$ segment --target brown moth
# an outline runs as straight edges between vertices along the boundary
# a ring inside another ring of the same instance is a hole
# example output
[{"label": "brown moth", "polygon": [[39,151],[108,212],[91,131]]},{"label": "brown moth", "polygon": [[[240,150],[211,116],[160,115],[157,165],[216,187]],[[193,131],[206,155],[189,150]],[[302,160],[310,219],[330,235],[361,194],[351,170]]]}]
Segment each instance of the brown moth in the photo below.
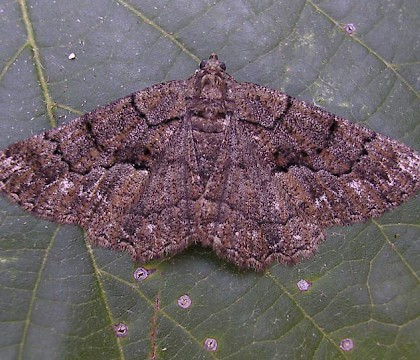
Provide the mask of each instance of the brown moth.
[{"label": "brown moth", "polygon": [[254,84],[238,82],[225,71],[225,64],[213,53],[189,79],[158,84],[127,96],[78,118],[65,125],[11,145],[0,153],[0,190],[12,201],[42,218],[64,224],[77,224],[86,230],[90,243],[101,247],[128,252],[134,260],[144,262],[181,251],[194,242],[212,247],[218,255],[240,267],[261,270],[274,261],[291,264],[313,255],[324,236],[324,229],[336,225],[351,224],[375,217],[400,204],[420,189],[420,155],[405,145],[345,120],[318,107],[296,99],[284,93]]}]

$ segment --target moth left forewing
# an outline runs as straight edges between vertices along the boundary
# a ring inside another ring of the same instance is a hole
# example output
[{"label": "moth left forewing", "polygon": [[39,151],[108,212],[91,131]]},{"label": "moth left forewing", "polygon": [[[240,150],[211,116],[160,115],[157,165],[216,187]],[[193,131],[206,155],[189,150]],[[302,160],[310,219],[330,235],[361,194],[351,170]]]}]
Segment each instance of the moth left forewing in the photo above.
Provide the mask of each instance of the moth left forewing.
[{"label": "moth left forewing", "polygon": [[[0,164],[1,183],[5,193],[11,195],[17,203],[46,219],[67,223],[78,223],[81,218],[90,218],[91,213],[86,213],[87,207],[97,202],[93,199],[98,193],[98,186],[105,173],[105,169],[109,169],[115,164],[114,155],[118,147],[115,143],[115,138],[126,129],[135,128],[137,124],[145,122],[132,109],[130,97],[126,97],[106,106],[86,114],[64,125],[10,146],[3,151],[3,158]],[[9,164],[13,164],[15,170],[11,171]]]},{"label": "moth left forewing", "polygon": [[173,119],[182,117],[186,112],[186,96],[189,90],[188,82],[192,80],[174,80],[163,83],[154,85],[150,87],[132,94],[132,102],[134,107],[139,114],[144,114],[149,125],[158,125]]},{"label": "moth left forewing", "polygon": [[182,91],[185,81],[157,85],[130,95],[84,115],[64,125],[10,146],[0,153],[0,188],[13,201],[43,218],[62,223],[80,224],[87,230],[93,242],[102,246],[118,248],[117,242],[121,235],[121,221],[133,202],[138,200],[143,192],[153,164],[159,159],[159,154],[168,144],[185,112],[185,106],[178,102],[178,98],[183,96]]}]

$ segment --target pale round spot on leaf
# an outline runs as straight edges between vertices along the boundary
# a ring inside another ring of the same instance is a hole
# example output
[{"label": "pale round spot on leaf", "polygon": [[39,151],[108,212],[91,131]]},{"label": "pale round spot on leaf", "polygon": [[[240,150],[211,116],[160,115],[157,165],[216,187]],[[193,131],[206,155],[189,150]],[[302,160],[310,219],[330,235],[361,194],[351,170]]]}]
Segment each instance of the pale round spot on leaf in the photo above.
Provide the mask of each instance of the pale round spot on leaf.
[{"label": "pale round spot on leaf", "polygon": [[154,272],[154,270],[145,269],[145,268],[140,267],[136,269],[133,275],[136,280],[140,282],[141,281],[145,280],[150,274]]},{"label": "pale round spot on leaf", "polygon": [[118,323],[118,324],[113,325],[114,332],[117,337],[126,337],[128,334],[128,328],[126,324],[122,323]]},{"label": "pale round spot on leaf", "polygon": [[209,351],[213,352],[217,350],[218,344],[216,340],[212,338],[207,338],[204,342],[204,348]]},{"label": "pale round spot on leaf", "polygon": [[188,295],[184,294],[186,295],[182,295],[177,301],[179,306],[183,308],[188,308],[190,307],[192,303],[191,299]]},{"label": "pale round spot on leaf", "polygon": [[352,339],[348,338],[344,339],[343,339],[340,344],[340,348],[344,351],[349,351],[353,349],[354,348],[354,344]]},{"label": "pale round spot on leaf", "polygon": [[351,36],[352,35],[356,32],[356,28],[354,24],[352,23],[348,23],[344,25],[343,24],[343,28],[346,33]]},{"label": "pale round spot on leaf", "polygon": [[297,286],[300,291],[308,291],[309,289],[312,285],[312,283],[306,280],[302,279],[297,282]]}]

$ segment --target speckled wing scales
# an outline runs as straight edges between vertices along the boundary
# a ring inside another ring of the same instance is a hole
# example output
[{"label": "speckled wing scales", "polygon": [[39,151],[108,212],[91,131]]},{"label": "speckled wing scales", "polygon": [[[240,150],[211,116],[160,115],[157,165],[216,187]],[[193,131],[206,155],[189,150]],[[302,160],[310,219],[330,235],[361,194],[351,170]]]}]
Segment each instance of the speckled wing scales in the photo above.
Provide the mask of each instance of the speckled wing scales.
[{"label": "speckled wing scales", "polygon": [[[194,189],[191,183],[185,160],[188,156],[185,139],[188,130],[182,120],[185,115],[184,81],[173,81],[163,84],[156,85],[128,96],[80,117],[63,126],[12,145],[0,152],[0,189],[13,201],[43,218],[61,223],[79,224],[86,230],[90,241],[100,246],[120,250],[126,250],[135,258],[143,261],[169,253],[180,251],[187,245],[190,226],[185,219],[188,212],[187,198]],[[163,184],[166,190],[162,191]]]},{"label": "speckled wing scales", "polygon": [[248,127],[246,123],[234,117],[230,121],[230,125],[226,133],[224,145],[221,150],[212,176],[207,184],[205,192],[199,201],[197,211],[201,215],[198,223],[201,231],[199,237],[204,245],[211,246],[219,256],[227,259],[241,268],[254,268],[260,270],[275,259],[290,263],[290,253],[287,248],[288,241],[296,245],[298,236],[314,238],[320,235],[320,230],[315,226],[305,228],[304,224],[299,224],[298,214],[294,204],[295,200],[286,191],[279,191],[279,184],[273,179],[272,168],[267,150],[259,137],[259,126],[255,125]]},{"label": "speckled wing scales", "polygon": [[375,217],[400,204],[420,189],[420,155],[402,144],[338,117],[320,108],[295,99],[286,94],[249,83],[240,83],[235,91],[239,122],[237,126],[242,126],[243,142],[248,144],[241,154],[241,158],[249,160],[248,165],[259,170],[258,182],[254,183],[257,176],[252,176],[251,187],[258,188],[258,196],[250,195],[249,201],[258,202],[252,207],[257,211],[264,208],[266,212],[262,218],[253,213],[251,217],[255,219],[260,233],[258,239],[265,238],[266,244],[260,246],[259,258],[255,265],[254,255],[249,257],[252,267],[264,267],[274,260],[289,263],[294,263],[314,253],[326,227],[338,224],[350,224]]},{"label": "speckled wing scales", "polygon": [[[183,117],[174,121],[175,125],[173,133],[167,134],[160,140],[159,145],[164,147],[163,151],[158,152],[151,166],[149,176],[144,185],[144,191],[133,199],[130,204],[125,206],[125,213],[120,224],[124,234],[119,236],[119,241],[125,245],[135,260],[145,261],[161,257],[165,255],[173,255],[182,250],[193,242],[195,229],[194,206],[195,202],[202,192],[202,185],[199,180],[198,168],[194,152],[194,146],[191,134],[191,123]],[[168,125],[164,131],[169,131]],[[116,236],[111,234],[111,240]],[[96,226],[91,230],[95,231]]]},{"label": "speckled wing scales", "polygon": [[79,224],[85,229],[91,242],[102,247],[128,251],[134,260],[144,261],[179,252],[193,242],[212,247],[218,255],[240,267],[261,270],[274,261],[292,264],[312,255],[323,238],[325,228],[335,225],[350,224],[377,216],[403,202],[420,189],[420,155],[405,145],[349,122],[313,105],[295,99],[286,94],[249,83],[239,83],[225,72],[226,66],[213,53],[188,80],[158,84],[123,98],[74,120],[68,124],[12,145],[0,152],[0,190],[16,203],[43,218],[61,223]]}]

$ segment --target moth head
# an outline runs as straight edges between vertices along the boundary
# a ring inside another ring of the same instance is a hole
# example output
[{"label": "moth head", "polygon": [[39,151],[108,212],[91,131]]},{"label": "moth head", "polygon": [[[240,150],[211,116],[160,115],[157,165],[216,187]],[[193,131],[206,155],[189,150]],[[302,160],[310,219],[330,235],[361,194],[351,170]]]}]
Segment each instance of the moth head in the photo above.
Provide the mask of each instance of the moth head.
[{"label": "moth head", "polygon": [[225,71],[226,70],[226,66],[224,62],[219,61],[218,58],[217,54],[213,53],[212,53],[209,58],[210,59],[201,61],[200,66],[200,70],[211,73],[221,73]]},{"label": "moth head", "polygon": [[218,56],[213,53],[208,60],[203,60],[200,64],[200,69],[196,71],[195,75],[194,75],[196,83],[195,85],[197,94],[199,97],[208,99],[213,100],[221,99],[225,96],[227,84],[226,81],[229,76],[225,73],[226,65],[222,62],[218,60]]}]

